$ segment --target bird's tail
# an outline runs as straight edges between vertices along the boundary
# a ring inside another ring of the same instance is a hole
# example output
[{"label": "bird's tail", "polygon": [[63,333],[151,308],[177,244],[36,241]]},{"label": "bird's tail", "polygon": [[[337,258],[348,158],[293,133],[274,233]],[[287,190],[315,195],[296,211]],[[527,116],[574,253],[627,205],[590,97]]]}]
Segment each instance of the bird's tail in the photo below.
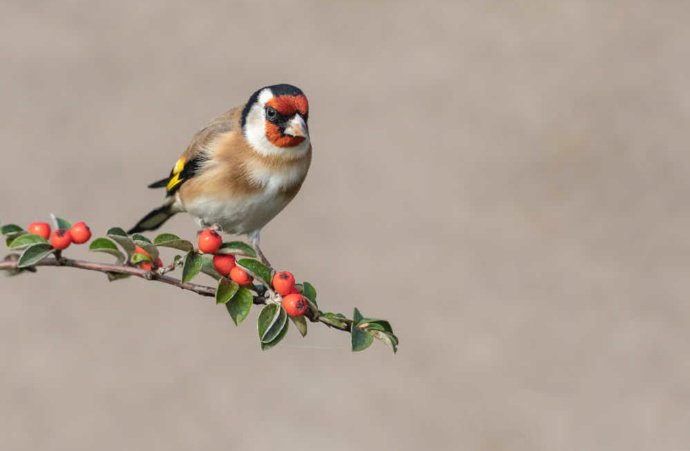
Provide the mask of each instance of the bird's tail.
[{"label": "bird's tail", "polygon": [[129,234],[158,229],[162,225],[171,217],[179,211],[174,206],[173,198],[160,207],[153,210],[146,215],[133,227],[128,232]]}]

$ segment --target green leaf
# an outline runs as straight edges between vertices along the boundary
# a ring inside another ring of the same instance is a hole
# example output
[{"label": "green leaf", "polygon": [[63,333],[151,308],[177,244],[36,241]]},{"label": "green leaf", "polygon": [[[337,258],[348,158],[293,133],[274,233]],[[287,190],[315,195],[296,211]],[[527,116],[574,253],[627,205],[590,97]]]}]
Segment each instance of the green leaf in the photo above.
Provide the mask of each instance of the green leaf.
[{"label": "green leaf", "polygon": [[382,331],[375,330],[371,332],[371,336],[383,342],[392,349],[395,354],[397,352],[398,340],[396,336],[391,333],[382,332]]},{"label": "green leaf", "polygon": [[29,247],[23,252],[18,261],[18,268],[24,268],[32,266],[39,262],[49,255],[54,251],[53,247],[49,244],[43,243],[38,243],[40,244],[35,244]]},{"label": "green leaf", "polygon": [[191,252],[186,255],[184,262],[182,276],[182,282],[185,283],[189,282],[198,275],[201,269],[202,263],[201,255],[200,255],[195,252]]},{"label": "green leaf", "polygon": [[125,255],[121,252],[115,243],[109,238],[100,237],[91,242],[89,247],[89,251],[106,253],[115,257],[116,257],[118,264],[122,264],[126,259]]},{"label": "green leaf", "polygon": [[357,327],[363,330],[370,331],[378,331],[385,332],[385,330],[380,324],[367,322],[366,319],[360,323]]},{"label": "green leaf", "polygon": [[393,333],[392,327],[388,321],[379,319],[362,318],[359,324],[359,328],[364,328],[368,330],[376,330],[389,333]]},{"label": "green leaf", "polygon": [[222,276],[217,272],[213,263],[213,254],[202,254],[201,256],[202,260],[202,264],[201,271],[216,280],[220,280],[223,276]]},{"label": "green leaf", "polygon": [[221,278],[217,287],[216,294],[216,304],[226,304],[237,292],[240,286],[235,282],[227,278]]},{"label": "green leaf", "polygon": [[287,320],[287,314],[282,306],[275,304],[270,304],[263,308],[259,316],[258,323],[258,330],[261,343],[269,343],[275,339],[279,335]]},{"label": "green leaf", "polygon": [[347,327],[348,323],[345,321],[346,317],[342,314],[338,313],[325,312],[327,313],[322,313],[319,317],[320,321],[338,328],[342,328]]},{"label": "green leaf", "polygon": [[244,287],[240,287],[239,289],[230,301],[226,303],[226,307],[235,324],[238,326],[245,320],[249,313],[253,304],[253,296],[250,290]]},{"label": "green leaf", "polygon": [[145,236],[141,234],[136,233],[132,235],[132,239],[135,241],[139,241],[150,244],[153,244],[150,239]]},{"label": "green leaf", "polygon": [[352,351],[355,352],[362,351],[368,348],[373,342],[373,338],[370,334],[353,326],[351,334]]},{"label": "green leaf", "polygon": [[26,232],[20,232],[18,233],[12,233],[7,235],[6,238],[5,242],[7,247],[10,248],[14,240],[18,237],[29,234]]},{"label": "green leaf", "polygon": [[131,263],[135,265],[136,265],[143,262],[152,262],[152,260],[148,255],[141,253],[135,253],[131,258]]},{"label": "green leaf", "polygon": [[358,309],[354,308],[353,318],[353,322],[351,330],[351,335],[352,351],[355,352],[362,351],[366,349],[371,345],[373,341],[373,337],[367,332],[356,327],[361,321],[363,317]]},{"label": "green leaf", "polygon": [[223,254],[240,254],[255,258],[257,257],[255,250],[249,245],[243,242],[237,241],[232,241],[234,242],[223,243],[220,248],[216,253]]},{"label": "green leaf", "polygon": [[265,333],[263,337],[262,342],[267,343],[274,341],[283,329],[287,323],[287,318],[288,316],[285,310],[282,306],[279,306],[277,318],[275,322],[271,324],[269,328]]},{"label": "green leaf", "polygon": [[318,307],[317,300],[316,302],[316,297],[317,295],[316,290],[312,284],[308,282],[303,282],[302,285],[302,295],[308,298],[314,305]]},{"label": "green leaf", "polygon": [[61,229],[68,230],[73,226],[70,222],[51,214],[51,218],[53,223],[54,229]]},{"label": "green leaf", "polygon": [[307,324],[306,320],[304,316],[290,316],[289,318],[297,328],[300,333],[303,337],[307,335]]},{"label": "green leaf", "polygon": [[167,233],[159,235],[154,239],[154,244],[157,246],[177,249],[186,252],[192,252],[194,248],[193,244],[189,241],[182,239],[177,236],[173,234]]},{"label": "green leaf", "polygon": [[15,224],[7,224],[0,227],[0,233],[4,235],[8,235],[17,234],[24,232],[24,230],[19,226]]},{"label": "green leaf", "polygon": [[271,278],[271,272],[269,268],[262,263],[256,260],[250,259],[239,259],[236,264],[244,268],[256,278],[263,282],[266,286],[270,286]]},{"label": "green leaf", "polygon": [[[150,254],[153,261],[155,261],[159,256],[159,251],[155,245],[153,244],[145,237],[143,235],[135,234],[133,236],[134,244],[137,245]],[[144,238],[144,240],[139,239]]]},{"label": "green leaf", "polygon": [[22,234],[11,240],[8,244],[10,249],[18,249],[25,248],[31,245],[36,244],[48,244],[48,241],[37,235],[29,234]]},{"label": "green leaf", "polygon": [[286,321],[277,336],[271,341],[267,343],[261,343],[261,348],[263,352],[277,345],[287,334],[289,327],[289,322]]},{"label": "green leaf", "polygon": [[363,318],[363,317],[360,311],[355,307],[354,309],[353,318],[353,322],[354,324],[358,324]]},{"label": "green leaf", "polygon": [[106,234],[110,238],[122,247],[126,254],[130,257],[135,253],[135,245],[133,241],[127,234],[124,230],[118,227],[115,227],[108,230]]}]

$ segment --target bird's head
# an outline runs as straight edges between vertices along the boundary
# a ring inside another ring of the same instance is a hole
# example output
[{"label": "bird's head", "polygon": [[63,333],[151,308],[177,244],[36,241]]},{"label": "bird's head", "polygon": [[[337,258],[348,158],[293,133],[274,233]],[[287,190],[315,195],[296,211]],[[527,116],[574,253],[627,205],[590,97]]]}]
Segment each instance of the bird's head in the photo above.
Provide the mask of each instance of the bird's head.
[{"label": "bird's head", "polygon": [[299,157],[306,153],[309,147],[309,135],[307,123],[309,111],[307,98],[299,88],[286,84],[280,84],[261,88],[251,96],[242,113],[242,129],[247,140],[254,149],[263,155],[274,155],[292,158]]}]

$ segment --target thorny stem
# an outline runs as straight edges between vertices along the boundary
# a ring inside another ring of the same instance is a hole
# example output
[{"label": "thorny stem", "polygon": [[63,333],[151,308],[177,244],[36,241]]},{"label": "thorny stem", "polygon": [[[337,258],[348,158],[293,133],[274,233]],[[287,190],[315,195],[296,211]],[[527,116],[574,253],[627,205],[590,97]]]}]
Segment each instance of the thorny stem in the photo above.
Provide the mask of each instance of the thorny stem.
[{"label": "thorny stem", "polygon": [[[141,278],[145,280],[155,281],[163,283],[193,292],[204,297],[215,297],[216,289],[213,287],[192,283],[184,283],[180,280],[163,274],[169,272],[167,266],[162,273],[146,270],[131,266],[125,265],[106,264],[81,260],[74,260],[55,256],[57,257],[46,258],[29,268],[23,268],[27,271],[39,266],[65,267],[81,269],[105,273],[120,274],[128,275]],[[324,321],[319,317],[308,316],[311,322],[321,322],[332,328],[344,331],[349,332],[351,327],[351,320],[343,320],[347,325],[343,327],[335,326]],[[18,269],[16,260],[0,261],[0,270],[16,270]],[[263,305],[268,302],[266,297],[258,295],[254,297],[254,304]]]}]

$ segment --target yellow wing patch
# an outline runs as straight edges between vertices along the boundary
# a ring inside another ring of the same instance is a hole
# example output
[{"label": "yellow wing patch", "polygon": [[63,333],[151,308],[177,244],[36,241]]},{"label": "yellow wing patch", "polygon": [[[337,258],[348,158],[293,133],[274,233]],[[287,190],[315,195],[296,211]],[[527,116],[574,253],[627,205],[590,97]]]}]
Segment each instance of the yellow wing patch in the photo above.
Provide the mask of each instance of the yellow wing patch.
[{"label": "yellow wing patch", "polygon": [[166,187],[167,190],[170,191],[184,180],[180,178],[180,177],[183,170],[185,166],[186,160],[185,158],[180,158],[176,163],[173,169],[172,174],[170,178]]}]

